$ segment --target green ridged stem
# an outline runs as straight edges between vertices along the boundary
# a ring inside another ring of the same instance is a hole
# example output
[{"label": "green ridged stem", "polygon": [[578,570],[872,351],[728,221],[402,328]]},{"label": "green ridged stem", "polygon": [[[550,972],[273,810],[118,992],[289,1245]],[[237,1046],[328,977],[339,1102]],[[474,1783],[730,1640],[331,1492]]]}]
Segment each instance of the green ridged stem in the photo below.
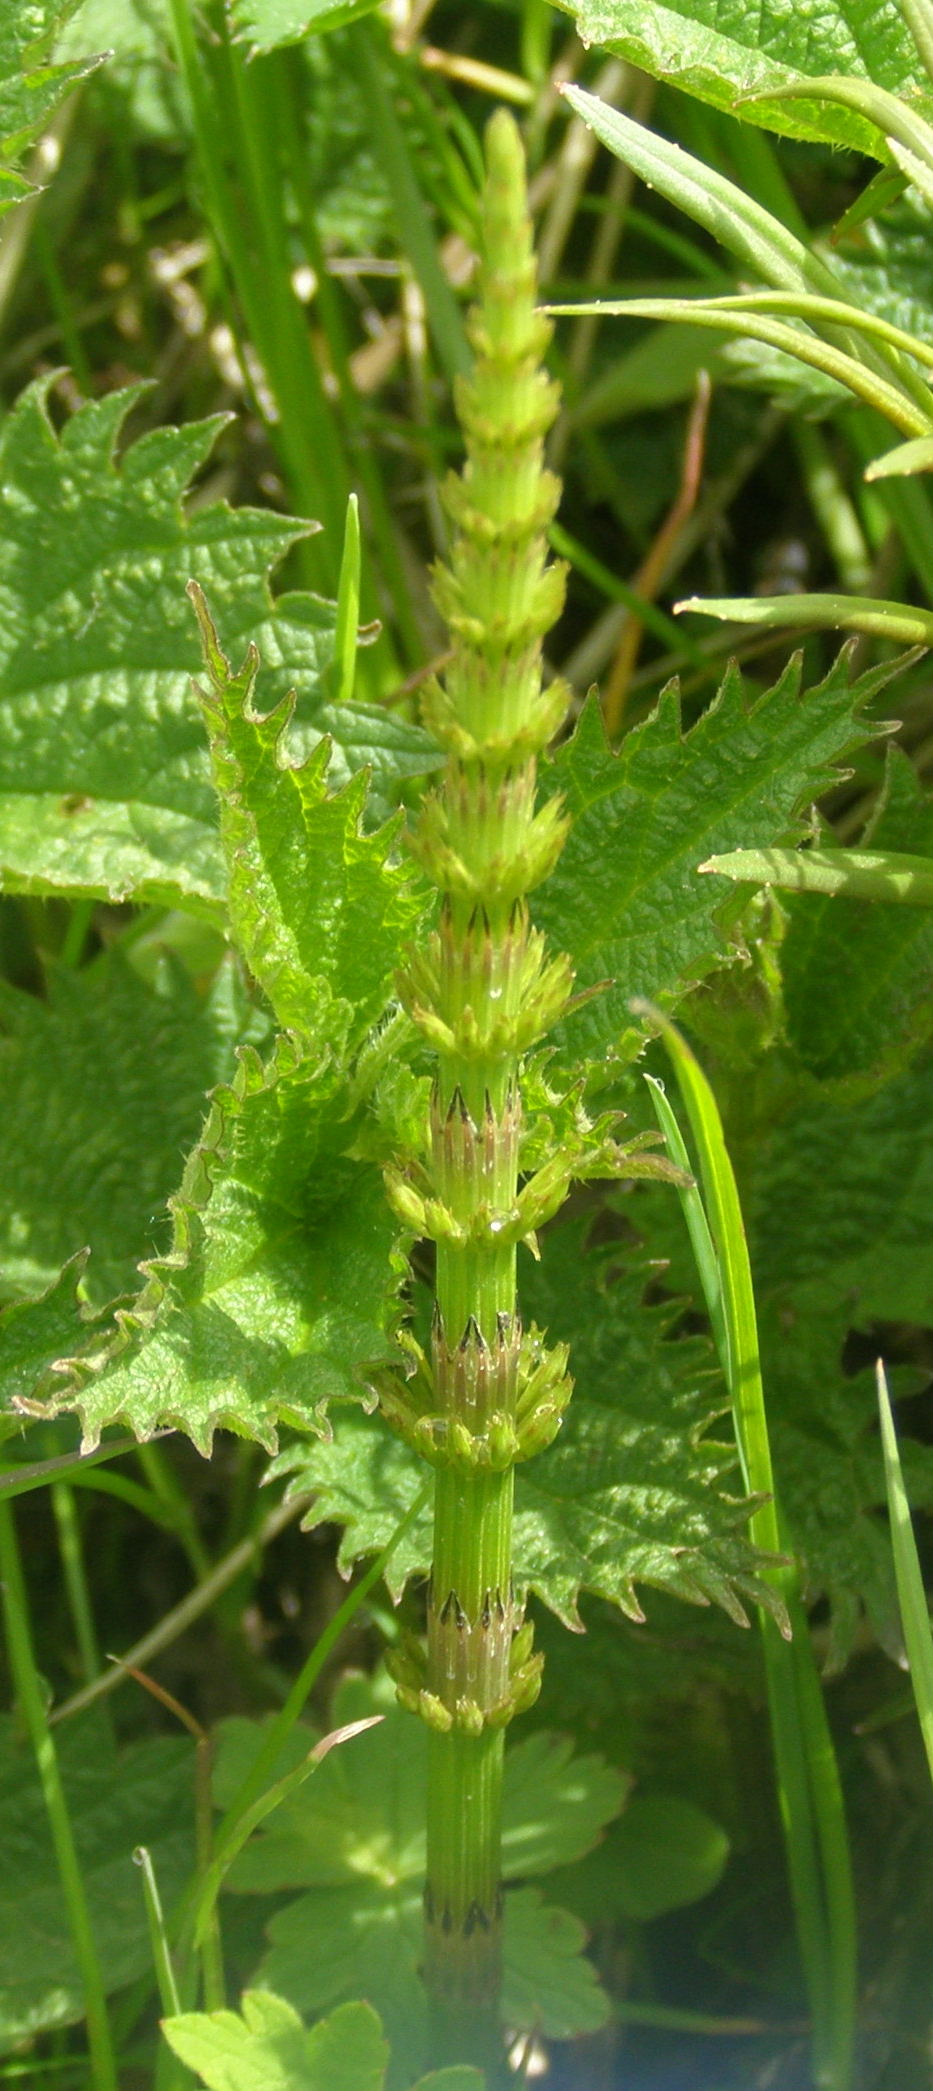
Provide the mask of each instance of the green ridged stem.
[{"label": "green ridged stem", "polygon": [[516,1247],[548,1209],[549,1182],[520,1189],[521,1059],[565,1007],[571,980],[566,960],[549,960],[530,920],[526,896],[554,866],[566,827],[558,803],[537,804],[536,758],[565,716],[567,693],[561,686],[542,687],[542,639],[563,604],[563,569],[548,562],[548,535],[560,488],[543,463],[543,441],[557,410],[557,390],[541,366],[551,327],[535,308],[536,276],[521,144],[513,119],[500,110],[488,126],[479,299],[468,326],[475,366],[455,390],[468,453],[464,470],[444,491],[454,529],[450,564],[435,575],[435,598],[451,629],[452,654],[444,685],[432,686],[425,719],[448,752],[441,788],[423,804],[412,845],[440,895],[439,928],[429,947],[410,954],[402,991],[406,1005],[437,1055],[428,1155],[422,1166],[387,1172],[390,1196],[405,1222],[437,1243],[435,1320],[429,1359],[403,1337],[417,1367],[410,1378],[387,1374],[380,1387],[386,1417],[436,1466],[434,1541],[426,1649],[404,1643],[395,1665],[399,1694],[430,1725],[425,1970],[435,2028],[433,2061],[473,2061],[496,2083],[503,2068],[498,2013],[502,1947],[501,1798],[505,1727],[537,1693],[539,1672],[511,1581],[514,1465],[553,1438],[569,1391],[562,1356],[522,1333],[516,1297]]}]

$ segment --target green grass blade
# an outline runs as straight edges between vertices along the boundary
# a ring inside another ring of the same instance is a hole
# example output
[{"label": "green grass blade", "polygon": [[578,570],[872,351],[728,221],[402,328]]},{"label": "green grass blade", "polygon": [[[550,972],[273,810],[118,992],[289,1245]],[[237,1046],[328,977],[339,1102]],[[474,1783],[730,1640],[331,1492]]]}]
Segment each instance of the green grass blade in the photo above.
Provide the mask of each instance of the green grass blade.
[{"label": "green grass blade", "polygon": [[933,860],[905,853],[840,849],[796,849],[775,847],[760,850],[744,849],[713,856],[697,867],[701,874],[712,873],[735,880],[793,890],[917,906],[933,906]]},{"label": "green grass blade", "polygon": [[609,600],[623,605],[662,643],[687,659],[695,666],[706,668],[706,659],[699,647],[689,640],[683,629],[653,603],[609,568],[584,545],[556,522],[549,527],[548,541],[557,554],[566,560],[596,589]]},{"label": "green grass blade", "polygon": [[933,436],[920,436],[902,443],[871,462],[865,469],[865,480],[872,482],[891,477],[912,476],[918,473],[927,472],[933,467]]},{"label": "green grass blade", "polygon": [[103,1971],[95,1943],[74,1835],[53,1738],[46,1717],[44,1688],[36,1667],[25,1587],[12,1510],[8,1502],[0,1502],[0,1579],[10,1667],[22,1715],[34,1752],[84,1993],[92,2091],[117,2091],[117,2077],[106,2002]]},{"label": "green grass blade", "polygon": [[354,52],[359,69],[360,88],[369,109],[373,149],[379,161],[392,196],[402,249],[411,263],[424,297],[427,320],[440,361],[448,380],[467,373],[471,360],[460,310],[443,269],[422,193],[417,183],[408,146],[391,97],[383,48],[377,47],[371,22],[366,20],[354,32]]},{"label": "green grass blade", "polygon": [[286,1774],[241,1813],[222,1850],[216,1850],[199,1881],[194,1917],[194,1945],[201,1949],[208,1937],[224,1877],[253,1830],[308,1778],[332,1747],[381,1722],[383,1715],[375,1715],[349,1724],[330,1733],[313,1746],[303,1761]]},{"label": "green grass blade", "polygon": [[[715,1097],[696,1059],[673,1025],[648,1005],[640,1004],[637,1009],[660,1027],[677,1076],[697,1150],[700,1177],[711,1242],[717,1260],[725,1346],[740,1454],[747,1487],[769,1497],[752,1518],[751,1531],[757,1544],[777,1554],[780,1546],[769,1441],[761,1386],[755,1306],[745,1232],[734,1176],[726,1149]],[[771,1571],[786,1581],[787,1570]]]},{"label": "green grass blade", "polygon": [[881,1431],[893,1555],[903,1631],[915,1701],[930,1770],[933,1777],[933,1633],[901,1466],[896,1434],[884,1368],[879,1359],[876,1369]]},{"label": "green grass blade", "polygon": [[154,1964],[163,2016],[177,2015],[181,2007],[174,1971],[171,1960],[161,1901],[150,1852],[142,1845],[133,1854],[135,1863],[140,1867]]},{"label": "green grass blade", "polygon": [[[698,223],[738,259],[744,271],[778,289],[796,292],[804,290],[824,298],[838,298],[841,287],[831,268],[777,218],[732,183],[675,144],[655,134],[580,88],[568,87],[561,90],[573,109],[612,152],[653,188]],[[839,329],[838,344],[851,354],[855,350],[867,366],[893,379],[914,398],[923,413],[929,410],[929,396],[923,380],[884,342],[859,341],[849,326]]]},{"label": "green grass blade", "polygon": [[242,1820],[262,1794],[267,1781],[274,1768],[284,1741],[293,1728],[324,1665],[337,1642],[372,1588],[378,1582],[398,1544],[420,1514],[431,1492],[428,1482],[395,1529],[388,1543],[338,1609],[310,1652],[283,1705],[270,1726],[261,1750],[215,1832],[213,1860],[229,1862]]},{"label": "green grass blade", "polygon": [[[849,1848],[837,1764],[794,1566],[785,1560],[766,1572],[787,1611],[791,1638],[783,1638],[773,1617],[761,1613],[762,1639],[775,1764],[799,1946],[811,2005],[813,2076],[819,2091],[849,2091],[852,2083],[857,1973],[855,1912]],[[699,1244],[698,1266],[707,1299],[721,1301],[722,1332],[716,1342],[724,1349],[738,1445],[747,1487],[769,1497],[750,1521],[755,1542],[776,1553],[782,1543],[760,1369],[753,1284],[738,1193],[715,1098],[697,1060],[675,1027],[659,1012],[642,1003],[636,1007],[660,1029],[678,1078],[699,1162],[705,1225],[685,1205],[691,1193],[680,1190],[691,1238]],[[663,1130],[669,1132],[670,1106],[658,1110],[659,1090],[652,1084],[652,1098]],[[670,1150],[677,1161],[686,1150],[679,1136]],[[715,1257],[717,1277],[710,1272],[710,1256]],[[710,1308],[714,1331],[720,1317]]]},{"label": "green grass blade", "polygon": [[[730,1367],[727,1326],[724,1318],[718,1260],[701,1195],[694,1180],[688,1187],[678,1188],[681,1206],[691,1242],[720,1363],[728,1382],[730,1378]],[[646,1075],[652,1102],[671,1160],[688,1175],[692,1175],[692,1164],[679,1124],[662,1084],[653,1076]]]},{"label": "green grass blade", "polygon": [[335,640],[335,665],[337,676],[337,703],[344,704],[353,698],[360,613],[361,548],[360,543],[359,508],[356,495],[351,493],[348,499],[343,547],[337,596]]}]

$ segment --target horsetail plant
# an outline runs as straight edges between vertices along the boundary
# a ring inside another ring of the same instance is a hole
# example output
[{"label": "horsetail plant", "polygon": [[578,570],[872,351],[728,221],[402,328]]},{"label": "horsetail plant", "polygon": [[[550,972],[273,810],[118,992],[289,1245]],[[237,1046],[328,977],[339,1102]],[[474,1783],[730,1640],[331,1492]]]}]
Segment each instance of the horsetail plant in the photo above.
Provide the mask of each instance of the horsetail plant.
[{"label": "horsetail plant", "polygon": [[512,1578],[512,1514],[515,1465],[548,1446],[571,1393],[566,1346],[546,1348],[537,1330],[523,1332],[516,1296],[516,1250],[562,1203],[574,1173],[659,1173],[665,1165],[598,1137],[585,1156],[558,1149],[522,1186],[521,1060],[568,1006],[573,974],[565,956],[549,957],[530,919],[527,895],[553,870],[567,825],[558,799],[536,804],[537,759],[565,717],[569,693],[560,682],[543,683],[542,639],[562,608],[565,573],[548,559],[546,532],[559,500],[559,482],[544,466],[544,438],[556,414],[558,390],[541,365],[551,325],[534,307],[536,272],[519,134],[504,110],[488,126],[479,301],[469,328],[477,363],[456,394],[468,454],[464,472],[447,484],[445,501],[456,532],[449,562],[435,577],[435,596],[452,632],[452,654],[443,687],[432,685],[425,719],[448,753],[441,787],[424,801],[412,846],[440,897],[438,928],[427,948],[411,954],[400,990],[407,1009],[436,1056],[427,1162],[386,1174],[390,1199],[405,1225],[436,1244],[436,1293],[430,1356],[405,1332],[408,1372],[381,1376],[382,1412],[435,1470],[434,1534],[425,1647],[406,1641],[394,1665],[399,1696],[429,1727],[425,1970],[440,2056],[481,2061],[496,2076],[501,1955],[500,1816],[505,1729],[538,1694],[541,1668]]}]

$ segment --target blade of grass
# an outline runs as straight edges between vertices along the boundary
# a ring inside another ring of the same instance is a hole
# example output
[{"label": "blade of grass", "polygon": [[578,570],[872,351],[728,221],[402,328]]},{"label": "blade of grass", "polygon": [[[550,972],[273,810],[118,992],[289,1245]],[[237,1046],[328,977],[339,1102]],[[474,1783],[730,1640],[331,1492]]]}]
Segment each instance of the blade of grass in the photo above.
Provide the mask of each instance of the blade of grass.
[{"label": "blade of grass", "polygon": [[49,1718],[50,1727],[76,1713],[124,1683],[133,1670],[147,1663],[153,1655],[169,1645],[194,1623],[259,1555],[261,1551],[307,1508],[307,1499],[296,1499],[287,1503],[279,1503],[255,1533],[251,1533],[219,1561],[206,1577],[174,1607],[121,1658],[112,1660],[110,1666],[90,1683],[54,1709]]},{"label": "blade of grass", "polygon": [[[837,1765],[794,1565],[785,1559],[764,1572],[787,1608],[792,1636],[788,1642],[767,1612],[760,1615],[774,1757],[799,1944],[811,2006],[813,2077],[820,2091],[851,2091],[853,2065],[857,1968],[854,1899],[848,1841]],[[713,1092],[689,1047],[669,1020],[646,1004],[637,1007],[660,1030],[677,1076],[698,1156],[706,1226],[692,1207],[687,1221],[701,1248],[698,1266],[729,1387],[746,1486],[767,1498],[749,1522],[754,1541],[775,1554],[783,1547],[775,1494],[760,1366],[753,1284],[738,1192]],[[666,1115],[658,1111],[660,1125],[667,1132]]]},{"label": "blade of grass", "polygon": [[896,1433],[883,1363],[879,1360],[876,1367],[877,1387],[893,1556],[904,1638],[917,1711],[930,1771],[933,1778],[933,1633],[899,1455]]},{"label": "blade of grass", "polygon": [[273,1770],[282,1747],[300,1715],[328,1657],[369,1592],[380,1579],[395,1550],[428,1501],[431,1486],[428,1482],[397,1526],[389,1541],[335,1613],[308,1656],[285,1701],[269,1728],[260,1751],[214,1833],[213,1861],[220,1864],[233,1847],[240,1822],[262,1793],[264,1785]]},{"label": "blade of grass", "polygon": [[308,582],[333,591],[337,583],[339,542],[349,484],[346,464],[290,275],[288,241],[279,174],[279,137],[268,108],[268,73],[261,59],[248,66],[243,53],[221,35],[203,52],[195,34],[189,0],[170,0],[170,19],[176,54],[192,113],[195,143],[213,236],[227,281],[234,291],[232,318],[236,333],[239,307],[277,406],[278,418],[272,420],[257,397],[256,405],[279,452],[298,513],[323,530],[321,541],[300,551]]},{"label": "blade of grass", "polygon": [[401,124],[395,110],[387,79],[386,45],[382,26],[368,19],[356,26],[352,33],[361,90],[370,112],[372,144],[392,195],[402,251],[407,255],[423,294],[429,327],[443,369],[449,381],[470,370],[470,354],[459,308],[438,256],[437,246]]},{"label": "blade of grass", "polygon": [[[728,1332],[724,1317],[717,1256],[699,1189],[692,1175],[692,1162],[677,1119],[661,1082],[653,1076],[646,1074],[654,1110],[671,1160],[691,1178],[689,1186],[679,1187],[679,1196],[693,1251],[719,1358],[728,1378],[729,1365]],[[747,1475],[743,1475],[747,1489],[749,1485]],[[740,1457],[744,1463],[744,1455],[740,1446]]]},{"label": "blade of grass", "polygon": [[84,1564],[80,1527],[72,1487],[60,1480],[52,1483],[50,1494],[56,1524],[65,1585],[84,1679],[88,1681],[100,1670],[100,1657],[97,1643],[92,1606]]},{"label": "blade of grass", "polygon": [[19,1704],[34,1752],[84,1994],[92,2091],[117,2091],[117,2077],[106,2002],[103,1972],[93,1933],[81,1869],[54,1742],[46,1717],[44,1688],[36,1666],[26,1594],[12,1508],[8,1502],[0,1501],[0,1579],[10,1667]]},{"label": "blade of grass", "polygon": [[354,493],[348,499],[336,608],[335,652],[334,657],[337,679],[337,703],[344,704],[353,698],[360,612],[360,576],[361,556],[358,500]]},{"label": "blade of grass", "polygon": [[286,1774],[242,1812],[222,1851],[216,1849],[199,1881],[199,1890],[193,1921],[195,1946],[201,1947],[209,1930],[224,1877],[253,1830],[308,1778],[331,1748],[380,1723],[384,1716],[374,1714],[331,1732],[314,1745],[299,1765]]},{"label": "blade of grass", "polygon": [[134,1862],[141,1868],[143,1886],[153,1959],[163,2016],[177,2015],[181,2007],[171,1959],[159,1892],[150,1853],[146,1847],[140,1846],[133,1853]]},{"label": "blade of grass", "polygon": [[[830,267],[807,248],[784,224],[735,185],[678,146],[651,132],[577,87],[563,87],[563,96],[610,150],[632,167],[644,181],[702,226],[756,276],[778,289],[811,292],[818,297],[839,298],[841,286]],[[887,343],[860,341],[852,333],[853,322],[833,331],[841,347],[878,373],[884,372],[914,398],[920,411],[928,411],[929,395],[923,380]]]}]

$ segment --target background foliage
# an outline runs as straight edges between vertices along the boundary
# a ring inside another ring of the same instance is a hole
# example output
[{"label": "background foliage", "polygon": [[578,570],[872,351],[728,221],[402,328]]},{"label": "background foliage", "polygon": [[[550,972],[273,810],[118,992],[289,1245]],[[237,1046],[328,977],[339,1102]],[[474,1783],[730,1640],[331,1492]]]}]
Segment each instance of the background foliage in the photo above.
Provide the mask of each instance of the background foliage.
[{"label": "background foliage", "polygon": [[[425,1318],[425,1251],[410,1283],[380,1168],[420,1138],[428,1063],[392,1002],[395,967],[426,919],[423,889],[399,856],[400,825],[438,761],[416,694],[446,644],[427,587],[445,533],[437,486],[456,456],[449,388],[467,359],[463,320],[485,114],[503,96],[523,117],[548,298],[707,296],[747,286],[755,225],[681,214],[653,164],[640,184],[555,92],[570,78],[683,149],[760,208],[869,312],[929,332],[929,202],[900,181],[876,111],[776,96],[793,78],[845,71],[929,103],[916,51],[895,8],[754,11],[713,6],[404,8],[266,0],[193,11],[181,0],[88,0],[79,8],[8,6],[0,34],[0,368],[3,528],[0,534],[0,1049],[4,1078],[2,1265],[3,1504],[25,1565],[34,1659],[105,1987],[120,2085],[477,2091],[467,2069],[427,2076],[418,1948],[420,1742],[380,1673],[382,1644],[419,1625],[428,1534],[413,1459],[367,1410],[365,1376],[388,1358],[404,1298]],[[674,595],[788,594],[820,590],[933,604],[933,533],[925,478],[863,479],[889,432],[828,373],[698,327],[566,318],[553,355],[566,400],[553,451],[567,487],[555,540],[571,578],[551,660],[575,690],[574,727],[549,760],[575,826],[534,914],[586,992],[527,1079],[529,1168],[566,1140],[595,1156],[602,1112],[624,1110],[627,1134],[652,1126],[636,995],[676,1011],[714,1083],[748,1225],[777,1488],[798,1558],[848,1805],[862,1937],[859,2064],[866,2087],[928,2082],[931,1815],[920,1738],[907,1694],[871,1364],[886,1355],[923,1560],[933,1491],[930,1431],[932,931],[922,909],[757,891],[696,869],[709,855],[812,838],[931,855],[929,668],[887,643],[810,633],[790,664],[780,633],[668,614]],[[522,1472],[516,1539],[547,1659],[544,1691],[510,1758],[508,2020],[561,2086],[807,2084],[807,2025],[770,1763],[760,1643],[744,1626],[766,1591],[687,1231],[670,1189],[605,1182],[589,1170],[520,1276],[525,1315],[570,1344],[577,1393],[557,1446]],[[25,1741],[14,1635],[0,1842],[0,2079],[85,2085],[87,1981],[43,1785]],[[233,1863],[220,1903],[228,2017],[207,2041],[201,2011],[219,2005],[209,1920],[174,2001],[160,1992],[137,1848],[148,1850],[170,1935],[203,1892],[213,1802],[218,1853],[255,1763],[289,1790]],[[341,1579],[392,1543],[286,1741],[268,1726],[346,1595]],[[211,1800],[202,1745],[104,1656],[126,1651],[216,1744]],[[230,665],[207,687],[187,582],[200,583]],[[683,485],[699,370],[713,383],[693,504]],[[359,607],[343,539],[349,493],[360,493],[364,546]],[[383,1723],[342,1742],[304,1779],[315,1742],[377,1711]],[[365,627],[349,693],[340,635],[351,605]],[[886,163],[876,211],[857,210],[874,154]],[[107,2043],[90,2010],[91,2066],[105,2084]]]}]

